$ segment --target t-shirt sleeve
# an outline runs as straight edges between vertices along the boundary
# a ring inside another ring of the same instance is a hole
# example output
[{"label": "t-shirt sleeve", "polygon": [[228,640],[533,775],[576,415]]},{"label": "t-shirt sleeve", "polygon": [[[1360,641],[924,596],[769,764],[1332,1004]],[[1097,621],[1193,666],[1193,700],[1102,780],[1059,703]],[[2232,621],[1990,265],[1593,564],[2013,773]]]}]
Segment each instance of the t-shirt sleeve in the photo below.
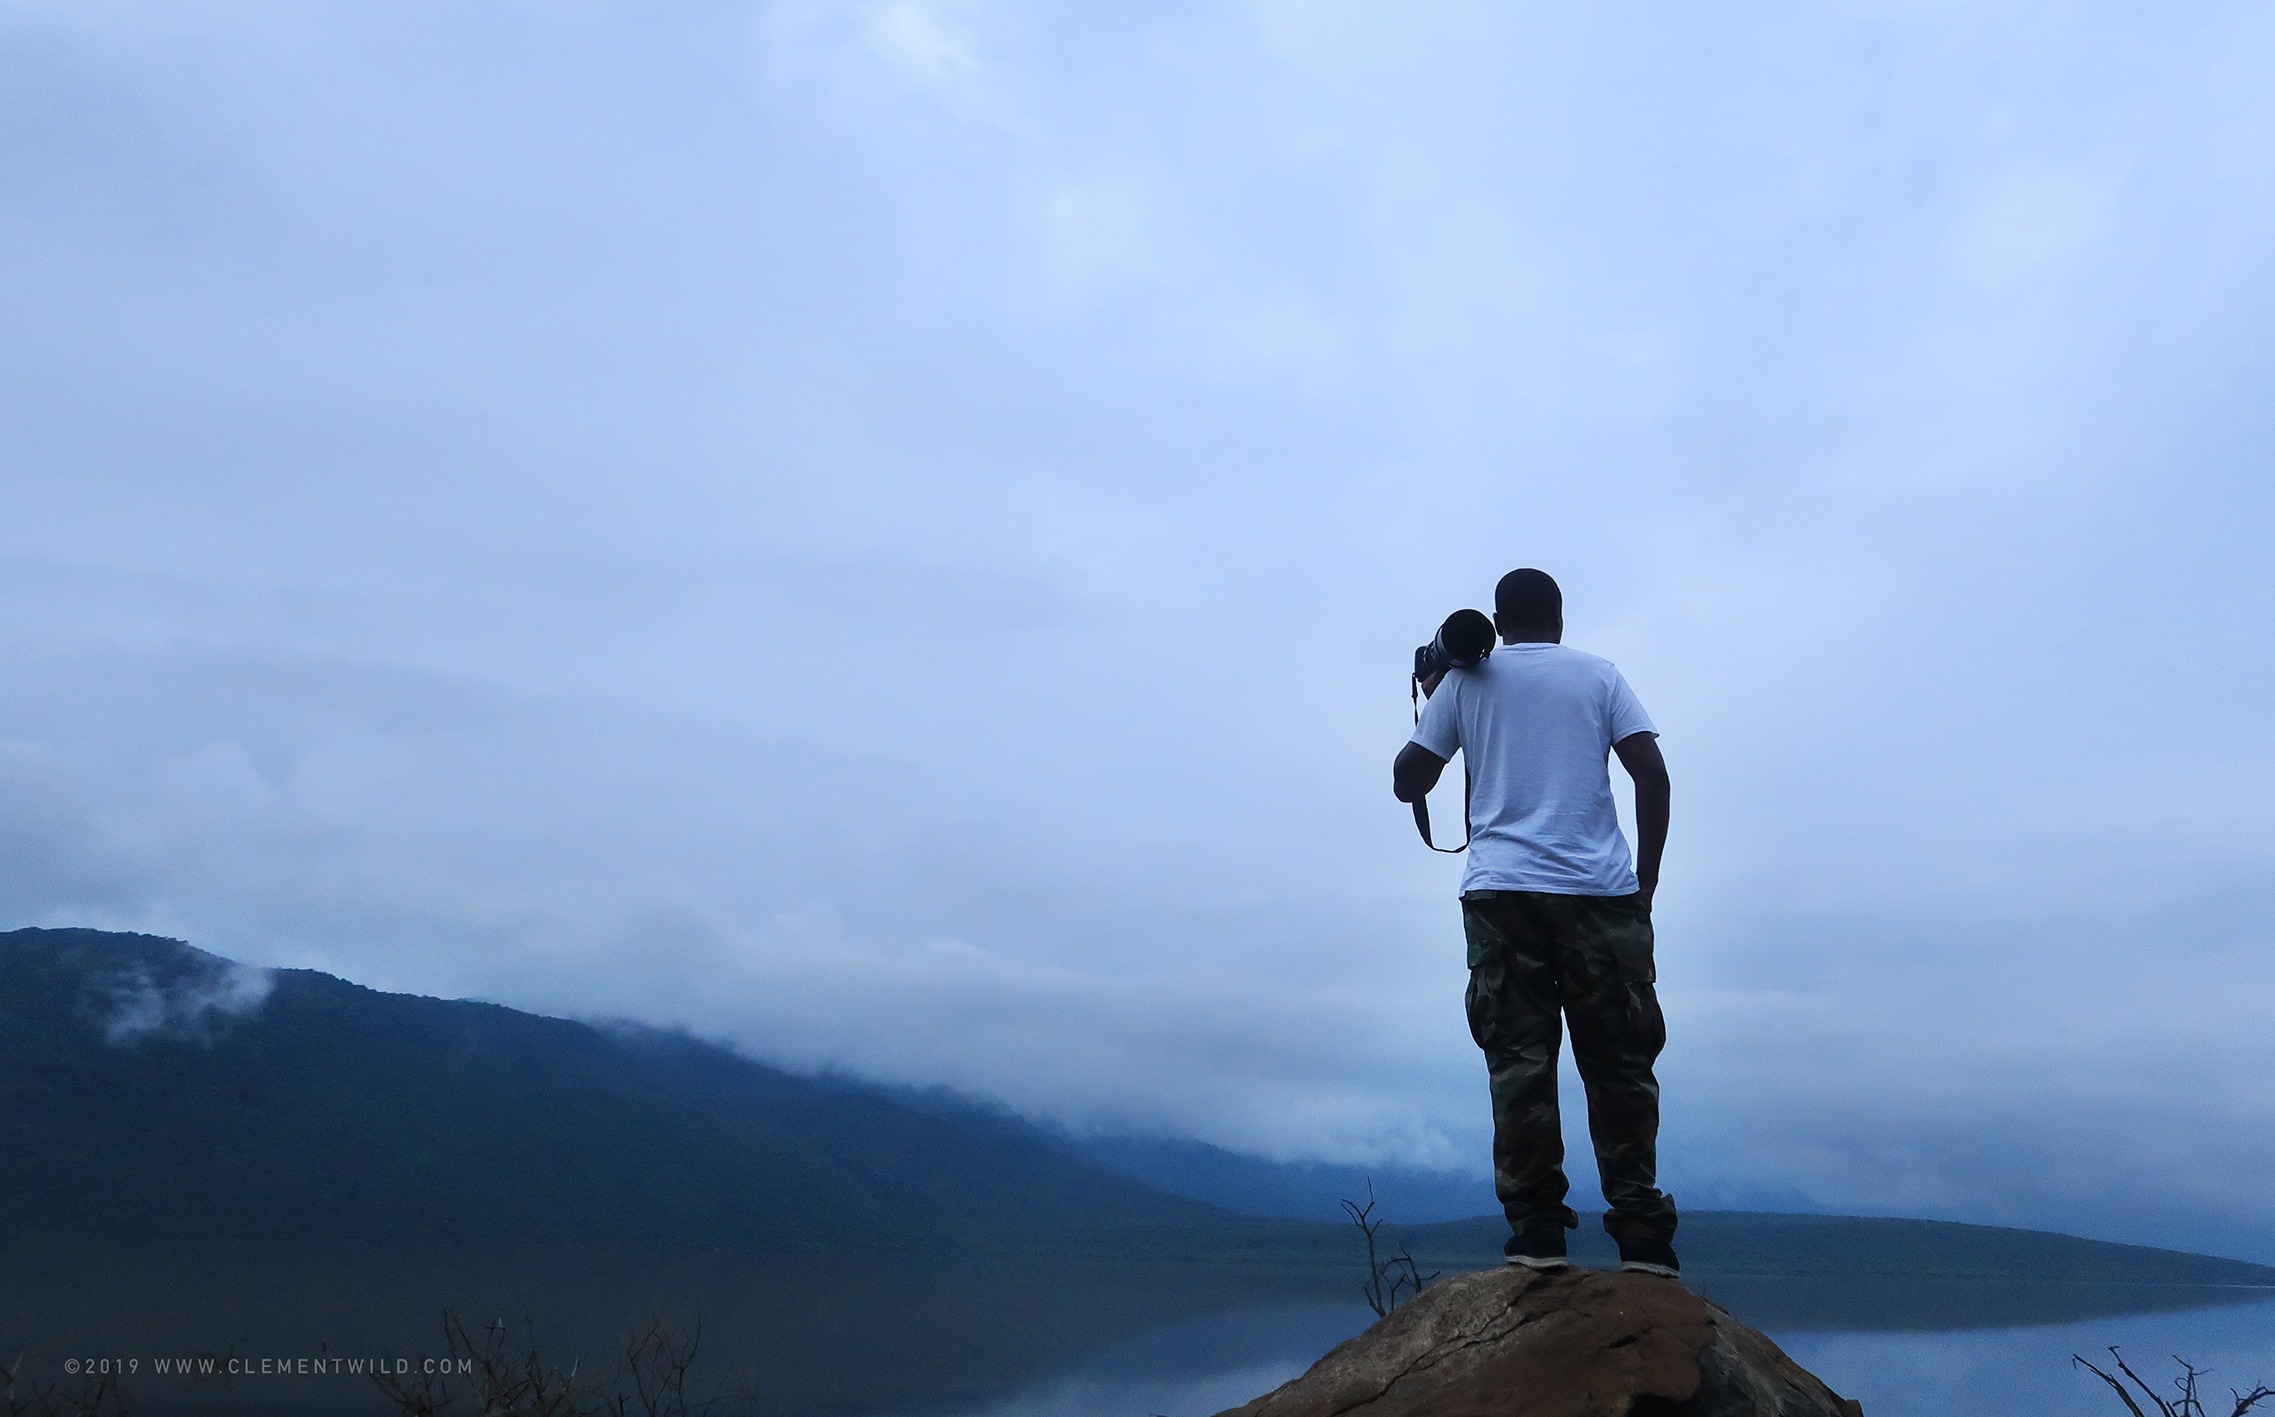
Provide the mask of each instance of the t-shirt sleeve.
[{"label": "t-shirt sleeve", "polygon": [[1656,727],[1642,707],[1622,674],[1614,667],[1611,671],[1610,697],[1608,717],[1609,739],[1614,744],[1637,733],[1657,734]]},{"label": "t-shirt sleeve", "polygon": [[1459,716],[1456,705],[1458,676],[1449,674],[1436,691],[1425,703],[1410,741],[1419,745],[1442,759],[1450,760],[1460,748]]}]

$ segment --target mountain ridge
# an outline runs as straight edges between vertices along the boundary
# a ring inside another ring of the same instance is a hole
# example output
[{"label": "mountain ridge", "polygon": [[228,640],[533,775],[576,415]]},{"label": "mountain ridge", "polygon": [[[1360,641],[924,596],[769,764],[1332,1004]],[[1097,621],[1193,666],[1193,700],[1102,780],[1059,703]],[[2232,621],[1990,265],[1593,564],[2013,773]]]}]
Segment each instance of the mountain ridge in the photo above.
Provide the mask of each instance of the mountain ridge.
[{"label": "mountain ridge", "polygon": [[[165,937],[81,930],[0,931],[0,1108],[18,1143],[0,1147],[0,1240],[25,1245],[284,1242],[350,1248],[541,1246],[658,1254],[1058,1254],[1349,1271],[1357,1243],[1348,1223],[1261,1217],[1165,1193],[1083,1157],[1080,1145],[1015,1114],[944,1094],[912,1107],[904,1090],[788,1073],[681,1033],[549,1018],[487,1003],[384,993],[312,970],[256,971]],[[2092,1284],[2274,1285],[2275,1267],[2017,1229],[1888,1218],[1693,1211],[1684,1218],[1683,1251],[1694,1272],[1739,1275],[1943,1276]],[[1495,1264],[1505,1228],[1497,1215],[1421,1224],[1391,1208],[1391,1237],[1431,1268]],[[1609,1264],[1609,1244],[1587,1227],[1575,1239],[1576,1259]]]},{"label": "mountain ridge", "polygon": [[1016,1154],[874,1095],[828,1087],[674,1034],[597,1028],[484,1003],[380,992],[311,970],[273,969],[256,1004],[231,1012],[234,964],[175,940],[80,930],[21,930],[0,934],[0,1100],[35,1145],[0,1148],[0,1223],[13,1231],[100,1234],[122,1242],[182,1237],[479,1243],[502,1239],[731,1250],[933,1250],[1105,1227],[1211,1223],[1226,1214],[1033,1147]]},{"label": "mountain ridge", "polygon": [[1239,1152],[1194,1138],[1110,1133],[1084,1135],[1026,1117],[1002,1105],[942,1087],[908,1087],[846,1079],[844,1086],[874,1090],[916,1110],[968,1127],[1011,1130],[1099,1168],[1138,1181],[1156,1190],[1252,1217],[1347,1223],[1342,1201],[1364,1202],[1371,1190],[1381,1213],[1415,1223],[1461,1220],[1499,1212],[1490,1177],[1399,1165],[1377,1166],[1314,1161],[1282,1162]]}]

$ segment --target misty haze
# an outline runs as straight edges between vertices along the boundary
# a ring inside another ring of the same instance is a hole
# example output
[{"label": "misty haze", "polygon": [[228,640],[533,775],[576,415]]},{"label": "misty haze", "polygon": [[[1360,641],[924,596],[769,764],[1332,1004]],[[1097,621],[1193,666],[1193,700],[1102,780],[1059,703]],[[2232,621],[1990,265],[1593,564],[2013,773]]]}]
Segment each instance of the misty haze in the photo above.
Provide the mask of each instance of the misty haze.
[{"label": "misty haze", "polygon": [[[2214,1368],[2207,1392],[2275,1378],[2275,994],[2267,389],[2275,379],[2275,14],[2246,3],[1658,7],[1260,1],[1052,6],[1029,0],[696,0],[691,5],[0,0],[0,1383],[66,1412],[122,1359],[133,1412],[405,1412],[365,1376],[163,1376],[156,1359],[442,1355],[445,1310],[581,1361],[658,1315],[769,1413],[1201,1416],[1254,1400],[1376,1322],[1358,1204],[1433,1288],[1504,1266],[1488,1071],[1465,1011],[1464,856],[1425,851],[1391,773],[1415,726],[1414,648],[1520,566],[1554,574],[1563,644],[1616,665],[1663,752],[1673,806],[1649,921],[1663,1024],[1656,1184],[1680,1204],[1681,1280],[1873,1415],[2123,1411],[2072,1353]],[[1618,1266],[1569,1048],[1559,1090],[1582,1277]],[[1462,840],[1465,760],[1427,798],[1440,845]],[[1626,752],[1608,765],[1622,846],[1640,840]]]}]

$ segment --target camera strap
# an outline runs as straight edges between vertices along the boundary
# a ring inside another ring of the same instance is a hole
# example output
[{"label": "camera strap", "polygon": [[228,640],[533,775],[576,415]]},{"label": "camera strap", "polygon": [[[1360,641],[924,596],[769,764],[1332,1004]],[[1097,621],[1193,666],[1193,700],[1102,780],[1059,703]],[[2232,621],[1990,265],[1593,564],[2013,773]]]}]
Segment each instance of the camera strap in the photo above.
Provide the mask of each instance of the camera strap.
[{"label": "camera strap", "polygon": [[[1460,854],[1469,847],[1469,812],[1473,790],[1473,780],[1469,773],[1465,754],[1464,771],[1464,841],[1459,847],[1445,848],[1436,846],[1432,838],[1426,797],[1418,798],[1411,804],[1417,828],[1422,840],[1429,849],[1447,854]],[[1411,689],[1415,720],[1418,725],[1421,697],[1418,677],[1414,677]]]},{"label": "camera strap", "polygon": [[1437,847],[1432,838],[1426,798],[1418,798],[1412,804],[1416,824],[1422,839],[1429,849],[1447,854],[1459,854],[1467,849],[1470,843],[1468,829],[1469,812],[1473,783],[1467,772],[1465,763],[1464,821],[1465,825],[1465,838],[1460,846],[1449,848]]}]

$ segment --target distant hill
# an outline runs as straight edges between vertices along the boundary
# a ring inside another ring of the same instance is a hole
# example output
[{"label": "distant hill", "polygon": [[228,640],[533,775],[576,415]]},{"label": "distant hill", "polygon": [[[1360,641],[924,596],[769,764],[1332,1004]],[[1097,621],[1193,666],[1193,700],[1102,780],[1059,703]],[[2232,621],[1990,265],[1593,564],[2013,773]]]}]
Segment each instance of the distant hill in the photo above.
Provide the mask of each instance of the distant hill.
[{"label": "distant hill", "polygon": [[1112,1135],[1078,1136],[1025,1119],[996,1104],[944,1090],[849,1084],[869,1089],[913,1109],[980,1132],[1013,1132],[1101,1169],[1138,1181],[1155,1190],[1247,1216],[1346,1223],[1343,1200],[1365,1201],[1371,1191],[1378,1204],[1377,1214],[1412,1223],[1466,1219],[1500,1212],[1490,1177],[1408,1167],[1276,1161],[1188,1138]]},{"label": "distant hill", "polygon": [[[22,930],[0,933],[0,1244],[51,1252],[89,1245],[278,1245],[356,1253],[529,1248],[641,1254],[1031,1254],[1246,1262],[1308,1271],[1341,1287],[1358,1264],[1348,1224],[1234,1214],[1234,1206],[1317,1216],[1358,1178],[1332,1168],[1286,1167],[1189,1142],[1074,1141],[983,1103],[789,1074],[678,1034],[594,1027],[486,1004],[382,993],[310,970],[252,971],[174,940],[87,930]],[[1691,1212],[1680,1240],[1690,1270],[1736,1276],[1939,1277],[2101,1285],[2238,1286],[2275,1284],[2275,1268],[2026,1231],[1892,1219]],[[1505,1229],[1491,1216],[1393,1230],[1430,1268],[1495,1264]],[[1575,1239],[1577,1260],[1611,1263],[1609,1244],[1589,1225]],[[1377,1188],[1394,1223],[1428,1211],[1397,1204],[1397,1172]]]},{"label": "distant hill", "polygon": [[[2041,1231],[1915,1219],[1742,1212],[1691,1212],[1682,1217],[1678,1244],[1687,1271],[1728,1276],[1904,1277],[1967,1280],[2016,1280],[2076,1284],[2144,1284],[2275,1289],[2275,1267],[2191,1253],[2089,1240]],[[1403,1228],[1399,1239],[1429,1263],[1451,1268],[1485,1264],[1497,1257],[1508,1232],[1498,1216]],[[1592,1214],[1572,1237],[1572,1257],[1580,1264],[1615,1264],[1616,1250]]]},{"label": "distant hill", "polygon": [[1081,1139],[1070,1144],[1072,1153],[1104,1169],[1138,1180],[1157,1190],[1248,1215],[1342,1222],[1344,1199],[1364,1203],[1372,1194],[1380,1214],[1415,1223],[1498,1215],[1499,1208],[1490,1174],[1468,1175],[1397,1166],[1367,1166],[1319,1162],[1277,1162],[1189,1139],[1107,1136]]},{"label": "distant hill", "polygon": [[752,1251],[940,1250],[972,1245],[1078,1243],[1123,1226],[1212,1226],[1225,1212],[1161,1193],[1008,1131],[987,1136],[868,1093],[793,1076],[685,1037],[634,1030],[613,1032],[491,1005],[381,993],[311,970],[250,971],[175,940],[84,930],[0,932],[0,1235],[24,1238],[446,1245],[580,1242],[622,1248]]}]

